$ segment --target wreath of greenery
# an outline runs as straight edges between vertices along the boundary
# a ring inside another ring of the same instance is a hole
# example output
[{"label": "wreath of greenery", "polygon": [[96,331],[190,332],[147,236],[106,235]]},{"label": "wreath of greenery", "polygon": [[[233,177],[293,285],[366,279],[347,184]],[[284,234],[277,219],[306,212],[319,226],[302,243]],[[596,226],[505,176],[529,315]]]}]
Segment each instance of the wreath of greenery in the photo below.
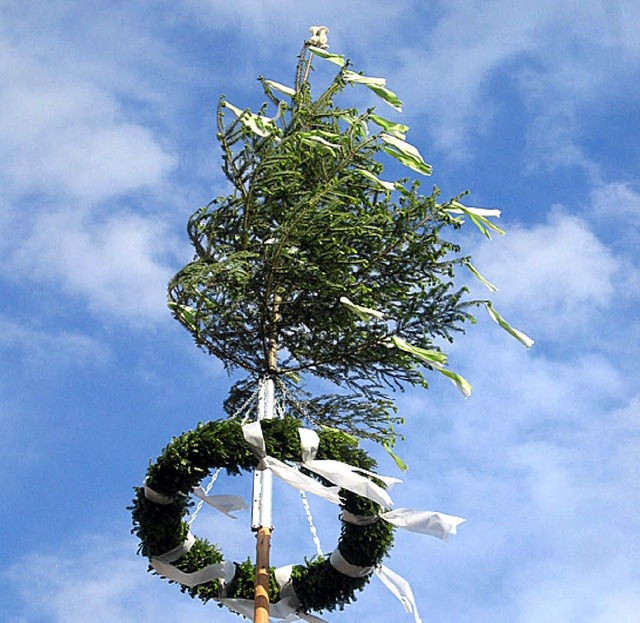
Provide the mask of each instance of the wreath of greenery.
[{"label": "wreath of greenery", "polygon": [[[175,501],[164,506],[146,499],[143,487],[136,487],[136,496],[131,507],[134,527],[132,531],[141,541],[138,552],[148,557],[158,556],[176,547],[185,540],[189,528],[183,519],[191,505],[188,494],[214,468],[224,468],[230,476],[253,470],[259,461],[244,438],[239,420],[219,420],[204,424],[173,439],[147,471],[147,486]],[[300,601],[299,610],[303,612],[341,609],[356,599],[355,592],[363,589],[371,577],[352,578],[335,571],[327,558],[315,557],[293,567],[291,582]],[[364,567],[380,565],[393,544],[393,526],[382,520],[366,526],[358,526],[342,521],[341,535],[337,546],[344,558],[354,565]],[[358,447],[357,440],[345,433],[331,429],[320,429],[318,433],[320,440],[317,458],[338,460],[370,471],[376,467],[376,461]],[[283,461],[300,461],[301,447],[298,432],[301,421],[288,417],[284,419],[262,421],[267,454]],[[173,564],[182,572],[191,573],[211,564],[222,562],[223,554],[217,546],[197,537],[190,551]],[[254,564],[249,560],[237,564],[235,577],[226,588],[225,597],[254,599]],[[340,490],[341,508],[357,515],[377,515],[380,509],[376,503],[345,490]],[[221,587],[216,580],[190,588],[182,585],[181,590],[205,602],[221,597]],[[271,568],[270,602],[278,601],[281,596]]]}]

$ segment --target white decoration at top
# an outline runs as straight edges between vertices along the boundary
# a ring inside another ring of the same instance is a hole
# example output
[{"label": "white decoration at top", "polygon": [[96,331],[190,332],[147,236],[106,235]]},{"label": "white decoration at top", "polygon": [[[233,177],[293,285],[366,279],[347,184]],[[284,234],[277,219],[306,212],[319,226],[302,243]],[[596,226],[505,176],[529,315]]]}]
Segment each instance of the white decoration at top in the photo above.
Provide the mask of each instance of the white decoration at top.
[{"label": "white decoration at top", "polygon": [[325,26],[311,26],[309,29],[311,36],[308,42],[310,46],[311,45],[319,48],[325,50],[329,48],[328,41],[328,35],[329,29]]}]

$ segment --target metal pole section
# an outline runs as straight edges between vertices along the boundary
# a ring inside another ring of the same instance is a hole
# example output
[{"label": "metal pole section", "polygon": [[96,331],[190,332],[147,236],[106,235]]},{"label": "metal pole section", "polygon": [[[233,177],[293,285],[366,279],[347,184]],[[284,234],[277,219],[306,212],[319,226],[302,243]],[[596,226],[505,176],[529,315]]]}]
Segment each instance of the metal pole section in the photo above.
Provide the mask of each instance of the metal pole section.
[{"label": "metal pole section", "polygon": [[[268,470],[255,469],[254,473],[252,509],[252,530],[257,531],[255,588],[254,601],[254,623],[269,623],[269,555],[272,526],[272,473]],[[266,378],[261,381],[258,402],[258,420],[273,419],[275,411],[274,392],[274,381],[270,378]]]}]

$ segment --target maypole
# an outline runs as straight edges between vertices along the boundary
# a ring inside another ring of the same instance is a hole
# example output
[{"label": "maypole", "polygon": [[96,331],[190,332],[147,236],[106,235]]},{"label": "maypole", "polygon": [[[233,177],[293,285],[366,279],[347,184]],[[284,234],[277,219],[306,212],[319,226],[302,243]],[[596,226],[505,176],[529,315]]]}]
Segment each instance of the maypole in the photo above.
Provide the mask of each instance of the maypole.
[{"label": "maypole", "polygon": [[[374,111],[340,107],[337,97],[348,87],[365,88],[399,113],[403,104],[384,79],[355,72],[343,56],[328,51],[327,27],[313,27],[298,60],[293,87],[260,77],[267,102],[257,114],[220,98],[217,119],[224,171],[232,191],[193,213],[187,227],[196,255],[169,283],[169,307],[200,348],[220,359],[228,371],[243,371],[246,376],[233,385],[224,406],[228,418],[211,421],[173,439],[149,468],[143,486],[137,487],[133,508],[134,531],[152,570],[205,602],[211,600],[258,623],[268,623],[270,616],[288,620],[323,621],[310,613],[343,608],[376,575],[420,622],[410,584],[382,563],[392,547],[395,528],[447,539],[464,519],[443,512],[394,507],[388,489],[400,480],[376,473],[376,461],[358,447],[358,437],[379,443],[403,470],[408,468],[393,451],[401,421],[387,392],[392,388],[427,387],[433,375],[444,375],[466,398],[472,390],[468,381],[450,369],[442,347],[474,319],[469,309],[485,308],[490,318],[528,348],[533,340],[507,323],[488,300],[468,300],[468,288],[458,286],[458,269],[466,270],[492,292],[496,289],[445,235],[471,222],[485,236],[503,232],[492,220],[500,211],[464,205],[459,195],[441,203],[438,188],[421,195],[419,181],[406,176],[390,181],[382,178],[384,167],[379,157],[390,158],[412,176],[429,176],[432,171],[416,147],[406,140],[409,127]],[[273,571],[270,567],[272,520],[272,476],[303,492],[315,494],[340,507],[341,536],[334,550]],[[254,475],[250,525],[256,536],[255,564],[227,561],[218,547],[191,534],[191,525],[199,507],[187,523],[192,494],[227,517],[248,507],[239,495],[212,495],[199,484],[212,469]],[[314,60],[329,63],[337,73],[327,88],[315,98],[309,81]],[[336,393],[313,397],[303,386],[309,376],[337,387]]]},{"label": "maypole", "polygon": [[[256,532],[256,554],[254,608],[254,623],[269,623],[270,546],[272,529],[272,472],[259,464],[253,474],[252,530]],[[267,344],[267,361],[268,373],[259,380],[258,421],[271,420],[275,418],[275,389],[274,376],[277,372],[277,357],[278,351],[277,328],[280,317],[281,296],[276,293],[273,297],[271,312],[271,329]]]}]

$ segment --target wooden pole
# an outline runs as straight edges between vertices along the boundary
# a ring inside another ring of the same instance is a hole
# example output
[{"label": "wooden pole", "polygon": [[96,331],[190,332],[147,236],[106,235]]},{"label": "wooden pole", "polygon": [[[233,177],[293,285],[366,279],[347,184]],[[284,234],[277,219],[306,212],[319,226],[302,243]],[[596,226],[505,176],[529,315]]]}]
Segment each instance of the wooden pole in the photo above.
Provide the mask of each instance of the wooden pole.
[{"label": "wooden pole", "polygon": [[254,599],[254,623],[269,623],[269,589],[270,569],[269,560],[271,531],[271,527],[260,527],[257,533],[256,558],[255,592]]}]

